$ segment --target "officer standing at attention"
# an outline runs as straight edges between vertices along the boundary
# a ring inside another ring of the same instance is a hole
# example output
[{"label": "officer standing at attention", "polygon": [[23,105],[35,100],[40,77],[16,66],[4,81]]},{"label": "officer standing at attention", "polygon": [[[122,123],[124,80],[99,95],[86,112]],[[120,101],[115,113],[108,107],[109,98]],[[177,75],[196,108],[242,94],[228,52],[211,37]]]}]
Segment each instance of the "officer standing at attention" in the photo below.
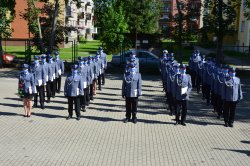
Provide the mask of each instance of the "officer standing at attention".
[{"label": "officer standing at attention", "polygon": [[132,62],[133,61],[137,69],[137,72],[139,72],[139,60],[136,56],[136,52],[135,51],[131,51],[130,53],[130,57],[127,59],[126,64],[128,64]]},{"label": "officer standing at attention", "polygon": [[236,72],[235,68],[230,68],[229,71],[229,78],[228,76],[225,80],[225,94],[224,113],[224,117],[225,127],[233,127],[234,119],[235,115],[236,105],[242,98],[243,100],[241,85],[240,80],[237,76],[236,78]]},{"label": "officer standing at attention", "polygon": [[38,97],[39,94],[40,104],[41,109],[45,109],[44,104],[44,91],[43,80],[45,80],[45,78],[43,78],[45,71],[42,66],[42,65],[39,64],[39,59],[41,58],[37,55],[34,56],[34,61],[30,67],[30,71],[33,75],[36,88],[34,99],[34,107],[37,107],[37,103]]},{"label": "officer standing at attention", "polygon": [[166,69],[165,71],[166,67],[166,62],[168,58],[167,56],[168,52],[167,50],[163,50],[163,54],[159,61],[159,67],[158,65],[159,69],[160,73],[161,73],[161,77],[163,86],[163,91],[165,91],[165,81],[164,83],[165,77],[164,79],[165,75]]},{"label": "officer standing at attention", "polygon": [[32,99],[34,95],[35,91],[35,87],[34,78],[33,74],[29,73],[28,69],[29,67],[29,65],[25,64],[22,65],[22,70],[19,77],[18,86],[18,92],[19,96],[23,99],[24,112],[25,111],[24,117],[30,117],[31,115],[32,103]]},{"label": "officer standing at attention", "polygon": [[55,98],[56,86],[56,80],[55,82],[56,77],[57,65],[53,60],[52,54],[51,56],[49,53],[48,57],[49,71],[50,90],[50,97]]},{"label": "officer standing at attention", "polygon": [[98,72],[97,70],[98,74],[97,81],[98,86],[98,90],[101,90],[101,86],[102,84],[101,83],[102,75],[104,68],[103,63],[103,59],[100,58],[100,56],[99,51],[96,56],[96,58],[98,69],[97,68]]},{"label": "officer standing at attention", "polygon": [[77,120],[80,120],[80,100],[79,95],[84,95],[83,89],[81,81],[82,81],[81,77],[78,73],[78,65],[75,64],[71,66],[72,71],[67,77],[65,81],[64,92],[65,97],[67,97],[68,101],[68,112],[69,114],[67,118],[66,119],[68,120],[72,118],[73,112],[73,102],[75,106],[75,111],[77,118]]},{"label": "officer standing at attention", "polygon": [[[49,73],[47,72],[49,72],[48,65],[46,61],[46,56],[47,55],[43,54],[41,56],[42,62],[41,60],[41,65],[44,71],[42,76],[43,80],[43,88],[46,89],[47,93],[47,100],[48,98],[49,92],[50,90],[48,84]],[[43,93],[44,99],[45,101],[45,89],[44,91],[44,95]],[[48,99],[47,102],[49,102]]]},{"label": "officer standing at attention", "polygon": [[101,47],[99,47],[98,51],[100,55],[100,59],[102,60],[102,68],[103,68],[101,76],[102,84],[103,86],[105,83],[105,72],[107,68],[107,57],[106,53],[103,52],[103,48]]},{"label": "officer standing at attention", "polygon": [[137,113],[138,97],[142,95],[142,90],[141,88],[142,84],[141,75],[137,70],[135,66],[135,64],[131,63],[130,68],[128,72],[124,73],[124,77],[122,85],[122,97],[125,98],[126,102],[126,117],[124,121],[124,123],[127,123],[130,119],[132,113],[132,119],[133,123],[137,124],[137,119],[136,115]]},{"label": "officer standing at attention", "polygon": [[64,73],[64,70],[65,66],[64,68],[64,63],[63,61],[59,59],[59,52],[55,52],[54,55],[55,53],[55,61],[57,64],[58,68],[57,72],[58,76],[55,80],[56,84],[56,92],[59,93],[60,93],[61,87],[61,75],[65,74]]},{"label": "officer standing at attention", "polygon": [[[177,75],[175,79],[176,86],[175,95],[177,104],[176,121],[176,125],[181,123],[184,126],[186,126],[185,122],[186,118],[187,110],[187,101],[189,98],[189,94],[191,91],[192,87],[192,83],[190,75],[186,74],[186,66],[183,64],[181,64],[180,67],[180,74]],[[181,111],[181,122],[179,119],[180,113],[180,109]]]},{"label": "officer standing at attention", "polygon": [[[84,93],[87,87],[87,70],[85,65],[84,64],[84,59],[83,57],[79,57],[78,59],[78,63],[79,69],[78,67],[78,72],[81,77],[82,81],[81,79],[82,86],[84,89]],[[86,110],[86,97],[85,93],[82,95],[80,95],[80,99],[81,111],[85,112]]]}]

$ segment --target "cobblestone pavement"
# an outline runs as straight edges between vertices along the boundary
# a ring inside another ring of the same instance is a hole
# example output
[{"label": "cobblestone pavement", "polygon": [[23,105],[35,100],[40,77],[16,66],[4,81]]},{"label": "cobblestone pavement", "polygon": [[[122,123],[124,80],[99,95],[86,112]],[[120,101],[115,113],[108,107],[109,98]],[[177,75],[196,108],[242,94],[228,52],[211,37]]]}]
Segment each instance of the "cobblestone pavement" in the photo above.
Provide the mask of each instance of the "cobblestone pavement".
[{"label": "cobblestone pavement", "polygon": [[182,165],[221,165],[236,165],[247,166],[250,162],[250,129],[249,125],[250,121],[249,101],[249,94],[250,88],[249,83],[244,85],[244,94],[245,100],[239,104],[234,128],[227,128],[223,126],[223,120],[217,120],[211,108],[206,106],[199,95],[193,93],[189,106],[186,128],[180,125],[175,126],[173,121],[174,117],[169,116],[166,107],[160,81],[158,76],[143,76],[143,95],[139,101],[139,111],[138,116],[139,122],[136,124],[130,123],[124,124],[122,121],[125,115],[125,103],[121,96],[121,81],[122,77],[119,75],[108,75],[106,83],[101,92],[99,90],[94,100],[88,108],[87,112],[83,113],[80,121],[73,119],[68,121],[65,119],[67,115],[67,108],[66,99],[61,94],[54,98],[52,103],[46,104],[46,110],[37,109],[33,109],[33,115],[29,118],[24,118],[21,103],[16,95],[17,81],[14,77],[13,71],[0,71],[0,166],[11,165],[59,165],[91,165],[116,165],[156,165]]}]

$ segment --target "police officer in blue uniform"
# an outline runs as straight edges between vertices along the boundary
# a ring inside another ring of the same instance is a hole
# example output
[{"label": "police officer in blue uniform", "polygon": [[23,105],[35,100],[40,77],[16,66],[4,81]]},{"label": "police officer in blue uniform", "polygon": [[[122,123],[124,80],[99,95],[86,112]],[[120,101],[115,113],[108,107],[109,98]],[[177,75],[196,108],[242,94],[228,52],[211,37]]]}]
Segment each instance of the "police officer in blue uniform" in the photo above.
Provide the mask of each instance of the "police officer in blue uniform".
[{"label": "police officer in blue uniform", "polygon": [[124,76],[122,86],[122,97],[125,98],[126,102],[126,117],[124,121],[124,123],[127,123],[130,119],[132,113],[132,121],[133,123],[137,123],[137,117],[136,115],[137,113],[138,97],[142,95],[142,90],[141,88],[142,84],[141,75],[137,70],[135,66],[135,64],[131,63],[130,66],[130,68],[128,72],[124,73]]},{"label": "police officer in blue uniform", "polygon": [[79,57],[78,60],[78,72],[81,77],[82,81],[81,79],[82,86],[84,90],[84,94],[82,95],[80,95],[80,101],[81,109],[84,113],[86,110],[86,104],[87,102],[86,97],[85,93],[86,95],[85,91],[87,91],[87,70],[85,65],[84,64],[84,59],[83,57]]},{"label": "police officer in blue uniform", "polygon": [[53,60],[53,58],[51,54],[50,53],[47,57],[48,61],[48,68],[49,74],[50,90],[50,97],[55,98],[56,86],[55,82],[56,76],[56,64]]},{"label": "police officer in blue uniform", "polygon": [[132,62],[136,65],[137,70],[139,73],[139,60],[136,56],[136,52],[135,51],[131,51],[130,53],[130,57],[127,59],[126,64],[128,64]]},{"label": "police officer in blue uniform", "polygon": [[45,71],[41,65],[40,65],[39,61],[40,57],[37,55],[35,55],[34,58],[34,62],[31,64],[30,69],[30,73],[32,73],[33,74],[36,88],[36,92],[34,98],[34,107],[37,107],[38,94],[39,95],[40,103],[40,107],[43,109],[45,109],[44,104],[44,87],[43,85],[45,78],[43,78]]},{"label": "police officer in blue uniform", "polygon": [[54,60],[57,64],[58,69],[57,72],[57,78],[55,79],[56,89],[55,89],[57,93],[60,93],[61,87],[61,77],[64,73],[64,67],[65,69],[64,64],[64,63],[63,61],[59,59],[59,52],[55,52],[54,55],[55,53],[55,60]]},{"label": "police officer in blue uniform", "polygon": [[31,115],[32,103],[32,99],[35,93],[35,86],[34,75],[28,71],[29,67],[29,65],[25,64],[22,65],[22,70],[19,77],[18,84],[18,92],[19,96],[23,99],[24,112],[25,111],[24,117],[30,117]]},{"label": "police officer in blue uniform", "polygon": [[89,74],[88,72],[89,78],[89,96],[90,100],[94,100],[93,95],[94,95],[93,92],[94,94],[93,89],[94,91],[93,87],[94,73],[94,65],[92,59],[92,58],[90,55],[88,58],[88,62],[87,62],[89,69]]},{"label": "police officer in blue uniform", "polygon": [[226,77],[225,82],[225,92],[224,111],[224,118],[225,126],[228,127],[233,127],[234,120],[235,116],[236,105],[243,97],[242,92],[240,79],[237,77],[236,76],[236,72],[235,68],[230,68],[229,71],[229,77]]},{"label": "police officer in blue uniform", "polygon": [[73,114],[73,102],[75,106],[75,111],[77,118],[77,120],[80,120],[80,100],[79,96],[82,95],[84,95],[81,76],[78,73],[78,65],[72,65],[72,70],[70,74],[67,77],[65,81],[64,92],[65,97],[67,97],[68,101],[68,112],[69,114],[67,118],[66,119],[68,120],[72,118]]},{"label": "police officer in blue uniform", "polygon": [[102,60],[102,71],[101,75],[102,85],[106,84],[105,83],[105,73],[107,69],[107,57],[106,52],[105,54],[102,47],[99,47],[98,51],[100,55],[100,59]]},{"label": "police officer in blue uniform", "polygon": [[168,58],[168,54],[167,56],[168,52],[167,50],[163,50],[163,54],[161,58],[159,60],[159,64],[158,66],[160,74],[161,72],[161,76],[163,87],[163,91],[165,91],[165,83],[164,79],[165,80],[166,69],[166,65]]},{"label": "police officer in blue uniform", "polygon": [[[186,126],[185,122],[186,118],[187,110],[187,100],[189,99],[189,95],[191,91],[192,87],[192,83],[190,75],[186,74],[186,66],[183,64],[181,64],[180,67],[180,74],[176,74],[178,75],[175,77],[176,90],[175,91],[175,96],[177,104],[176,121],[176,125],[181,123],[184,126]],[[180,112],[181,110],[181,120],[179,120]]]},{"label": "police officer in blue uniform", "polygon": [[50,90],[48,82],[49,78],[49,69],[48,69],[49,67],[47,62],[46,61],[46,54],[42,54],[41,57],[41,65],[44,71],[42,76],[43,80],[43,84],[42,84],[44,89],[47,89],[46,90],[47,94],[45,95],[45,90],[44,90],[44,94],[43,97],[44,95],[44,99],[45,101],[45,96],[48,96],[47,97],[47,102],[49,102],[48,97]]}]

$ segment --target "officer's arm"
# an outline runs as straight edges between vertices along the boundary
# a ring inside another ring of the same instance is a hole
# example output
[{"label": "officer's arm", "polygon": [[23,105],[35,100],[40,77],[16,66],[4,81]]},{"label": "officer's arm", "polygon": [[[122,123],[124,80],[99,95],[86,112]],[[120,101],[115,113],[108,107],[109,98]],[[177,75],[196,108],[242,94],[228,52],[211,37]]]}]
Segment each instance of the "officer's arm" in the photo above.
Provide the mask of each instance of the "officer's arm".
[{"label": "officer's arm", "polygon": [[67,91],[68,88],[67,81],[68,76],[65,81],[64,88],[64,96],[67,97],[68,96]]},{"label": "officer's arm", "polygon": [[61,61],[61,68],[62,74],[64,74],[64,70],[65,68],[64,63],[65,62]]},{"label": "officer's arm", "polygon": [[239,81],[239,89],[238,87],[239,91],[238,93],[239,95],[239,99],[237,100],[242,100],[243,98],[242,90],[241,85],[240,79]]},{"label": "officer's arm", "polygon": [[142,83],[141,74],[139,74],[139,79],[137,85],[138,92],[138,96],[141,96],[142,94]]},{"label": "officer's arm", "polygon": [[35,93],[35,83],[34,80],[35,82],[34,77],[31,73],[30,81],[32,89],[32,93]]},{"label": "officer's arm", "polygon": [[188,75],[188,91],[187,89],[188,93],[190,93],[192,89],[192,84],[191,77],[192,76]]},{"label": "officer's arm", "polygon": [[80,92],[79,93],[80,95],[84,95],[84,91],[83,82],[83,77],[80,77],[79,85],[78,85]]},{"label": "officer's arm", "polygon": [[46,85],[46,71],[44,67],[42,69],[42,77],[43,85]]}]

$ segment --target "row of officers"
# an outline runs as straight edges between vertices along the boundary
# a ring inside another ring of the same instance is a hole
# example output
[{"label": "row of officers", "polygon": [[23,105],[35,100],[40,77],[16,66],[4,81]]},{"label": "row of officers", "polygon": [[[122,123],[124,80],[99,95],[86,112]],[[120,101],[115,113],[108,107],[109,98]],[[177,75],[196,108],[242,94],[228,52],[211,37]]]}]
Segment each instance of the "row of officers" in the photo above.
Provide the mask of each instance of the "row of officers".
[{"label": "row of officers", "polygon": [[[240,80],[236,75],[236,69],[227,65],[216,64],[214,59],[209,58],[205,58],[205,55],[201,56],[199,50],[195,50],[190,58],[189,63],[189,70],[191,76],[189,80],[189,84],[196,88],[197,93],[200,93],[200,90],[202,90],[202,99],[206,101],[207,106],[213,105],[214,112],[217,112],[217,118],[219,119],[223,116],[226,127],[233,127],[234,120],[235,116],[236,104],[243,98]],[[183,98],[179,98],[176,93],[172,86],[180,83],[179,77],[182,72],[183,65],[179,66],[174,59],[173,53],[168,54],[167,50],[165,50],[162,57],[160,61],[160,66],[164,88],[166,93],[169,106],[171,114],[176,112],[178,105],[176,102],[181,99],[182,101],[188,100],[188,97]],[[186,108],[182,106],[182,111],[186,112]],[[190,92],[190,90],[187,91]]]},{"label": "row of officers", "polygon": [[[19,96],[23,99],[24,105],[25,117],[31,117],[32,101],[34,96],[34,107],[37,107],[37,101],[39,96],[40,102],[40,106],[43,110],[45,108],[44,104],[45,98],[45,91],[46,89],[47,102],[49,103],[51,99],[55,97],[55,92],[60,93],[61,85],[61,77],[64,73],[64,62],[61,60],[59,60],[59,53],[55,51],[55,59],[50,55],[41,54],[41,62],[39,62],[40,56],[34,56],[34,62],[30,66],[26,64],[22,64],[22,70],[19,77],[18,88],[18,92]],[[71,65],[71,72],[67,76],[64,86],[64,94],[68,101],[68,115],[67,119],[71,119],[73,115],[73,105],[75,105],[75,109],[77,120],[80,120],[80,111],[86,111],[86,106],[89,106],[90,100],[94,99],[93,95],[96,95],[97,83],[98,85],[98,89],[101,90],[101,85],[105,85],[105,72],[107,65],[106,55],[103,51],[102,47],[100,47],[95,56],[89,56],[88,58],[78,57],[78,64]]]}]

